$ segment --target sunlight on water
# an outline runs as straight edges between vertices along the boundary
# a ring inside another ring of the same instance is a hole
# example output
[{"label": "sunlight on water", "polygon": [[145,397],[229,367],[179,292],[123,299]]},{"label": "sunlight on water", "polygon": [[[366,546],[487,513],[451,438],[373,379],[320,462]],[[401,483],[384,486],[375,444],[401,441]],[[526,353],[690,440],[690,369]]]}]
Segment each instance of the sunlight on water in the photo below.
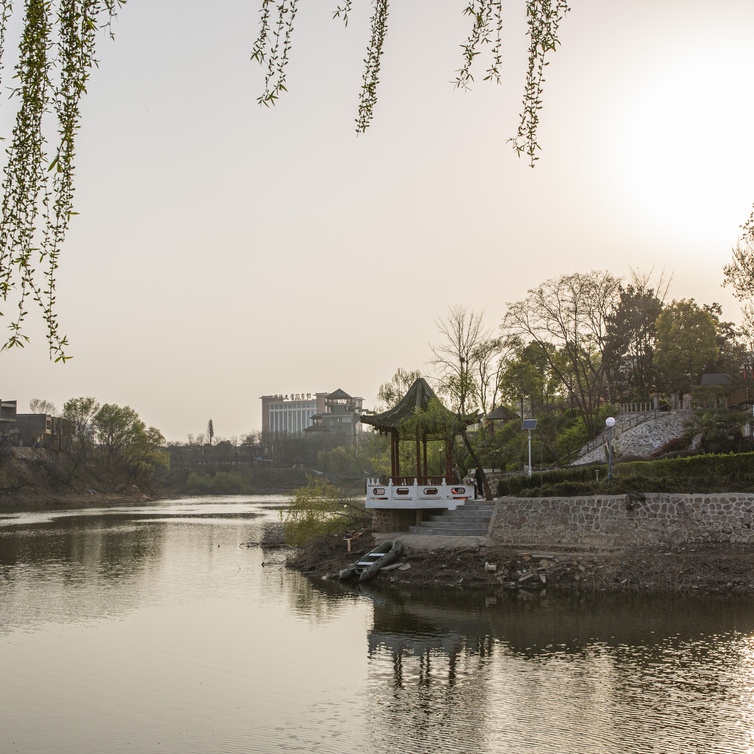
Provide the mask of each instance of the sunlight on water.
[{"label": "sunlight on water", "polygon": [[415,754],[442,752],[478,754],[754,754],[754,604],[726,600],[548,599],[474,593],[430,593],[425,589],[347,591],[335,582],[314,583],[283,567],[284,551],[259,547],[264,527],[279,525],[281,498],[170,500],[159,504],[39,515],[23,513],[0,521],[0,663],[6,680],[0,691],[0,752],[57,754],[228,752],[377,752],[390,748]]}]

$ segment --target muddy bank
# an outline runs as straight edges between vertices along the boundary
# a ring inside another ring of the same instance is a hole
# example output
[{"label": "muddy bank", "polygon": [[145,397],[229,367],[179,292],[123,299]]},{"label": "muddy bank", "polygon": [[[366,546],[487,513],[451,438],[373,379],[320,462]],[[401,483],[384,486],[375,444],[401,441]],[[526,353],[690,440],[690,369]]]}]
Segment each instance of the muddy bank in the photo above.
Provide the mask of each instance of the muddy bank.
[{"label": "muddy bank", "polygon": [[[647,594],[724,594],[754,597],[754,548],[747,545],[723,543],[704,543],[673,547],[650,547],[598,552],[527,550],[501,546],[483,538],[446,538],[469,541],[437,542],[443,538],[429,537],[424,545],[414,537],[406,540],[404,554],[398,561],[403,567],[381,573],[370,583],[401,586],[445,587],[454,589],[537,590],[590,593],[607,592],[629,592]],[[374,540],[368,535],[353,541],[350,554],[342,537],[331,535],[319,539],[298,550],[289,558],[288,565],[316,579],[337,579],[340,570],[370,550]]]},{"label": "muddy bank", "polygon": [[166,498],[165,491],[156,492],[139,490],[138,488],[129,489],[107,492],[93,490],[89,491],[37,492],[23,492],[12,494],[0,494],[0,513],[61,510],[69,510],[79,508],[94,508],[112,505],[135,505]]}]

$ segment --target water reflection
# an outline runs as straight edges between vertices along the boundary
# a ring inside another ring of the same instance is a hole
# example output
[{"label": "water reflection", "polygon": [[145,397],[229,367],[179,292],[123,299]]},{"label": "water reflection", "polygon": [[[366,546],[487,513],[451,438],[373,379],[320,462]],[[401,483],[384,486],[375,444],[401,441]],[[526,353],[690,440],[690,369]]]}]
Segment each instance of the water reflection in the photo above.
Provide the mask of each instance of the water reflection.
[{"label": "water reflection", "polygon": [[232,501],[170,501],[161,505],[40,516],[22,515],[0,523],[0,664],[10,682],[0,686],[0,751],[76,752],[80,754],[209,751],[241,753],[380,751],[388,747],[418,754],[433,752],[509,754],[686,754],[697,751],[754,754],[754,606],[724,599],[565,599],[404,589],[346,589],[334,582],[313,582],[282,567],[283,553],[245,544],[262,542],[264,527],[279,521],[274,500]]},{"label": "water reflection", "polygon": [[372,721],[371,737],[381,746],[397,743],[396,729],[409,750],[423,752],[435,747],[451,751],[584,752],[754,752],[754,679],[752,659],[754,624],[753,606],[734,601],[699,599],[528,599],[468,595],[429,594],[421,589],[373,593],[374,619],[368,634],[371,688],[375,689],[374,702],[380,713]]}]

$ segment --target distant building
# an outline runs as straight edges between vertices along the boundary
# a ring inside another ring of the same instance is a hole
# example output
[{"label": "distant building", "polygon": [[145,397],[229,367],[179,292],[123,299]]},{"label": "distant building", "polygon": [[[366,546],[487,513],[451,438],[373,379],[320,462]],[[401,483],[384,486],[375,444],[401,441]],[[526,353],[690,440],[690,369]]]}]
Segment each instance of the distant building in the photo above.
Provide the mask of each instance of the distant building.
[{"label": "distant building", "polygon": [[325,410],[311,417],[311,425],[304,430],[307,436],[314,436],[322,433],[337,434],[351,436],[356,436],[361,430],[361,415],[363,408],[363,399],[359,397],[353,397],[339,389],[325,397]]},{"label": "distant building", "polygon": [[71,425],[69,420],[45,414],[17,414],[17,401],[0,400],[0,441],[4,440],[14,446],[29,447],[41,447],[60,450],[69,442],[71,434]]},{"label": "distant building", "polygon": [[262,396],[262,426],[263,432],[296,436],[301,436],[306,428],[311,425],[311,417],[324,410],[326,393],[298,393],[296,394],[281,394]]},{"label": "distant building", "polygon": [[4,400],[0,399],[0,437],[9,438],[12,434],[15,438],[16,428],[17,401],[13,400]]},{"label": "distant building", "polygon": [[44,446],[48,445],[52,437],[53,431],[53,417],[45,414],[17,414],[16,419],[16,424],[18,431],[18,438],[21,445],[29,447]]},{"label": "distant building", "polygon": [[262,396],[262,432],[292,436],[311,436],[321,433],[355,435],[360,429],[360,418],[363,402],[361,397],[353,397],[339,389],[332,393],[304,393]]}]

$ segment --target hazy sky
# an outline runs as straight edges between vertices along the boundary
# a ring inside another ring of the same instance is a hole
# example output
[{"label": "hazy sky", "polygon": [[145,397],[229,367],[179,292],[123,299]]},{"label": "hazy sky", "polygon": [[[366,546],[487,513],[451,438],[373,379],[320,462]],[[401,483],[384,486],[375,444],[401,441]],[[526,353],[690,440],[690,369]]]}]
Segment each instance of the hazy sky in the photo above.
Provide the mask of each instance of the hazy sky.
[{"label": "hazy sky", "polygon": [[653,269],[674,275],[671,297],[722,302],[726,319],[740,318],[730,290],[721,288],[723,267],[754,202],[754,101],[750,95],[754,73],[754,4],[749,0],[575,0],[561,30],[562,45],[548,66],[540,133],[541,158],[533,171],[506,143],[517,128],[526,64],[523,0],[508,0],[502,86],[479,82],[469,94],[452,89],[469,23],[462,13],[466,0],[393,0],[374,126],[360,137],[353,129],[372,4],[358,1],[347,30],[330,18],[337,1],[300,2],[286,94],[275,109],[258,108],[263,76],[249,56],[257,30],[258,1],[130,0],[115,24],[116,41],[102,40],[87,99],[79,144],[75,217],[62,258],[58,284],[59,316],[74,358],[64,366],[49,363],[41,326],[31,327],[32,343],[23,350],[0,354],[0,398],[17,400],[22,411],[33,396],[56,402],[84,395],[131,407],[172,441],[205,431],[211,417],[217,437],[239,435],[261,426],[261,394],[345,390],[373,405],[379,385],[401,368],[427,369],[436,322],[453,304],[484,311],[488,326],[497,328],[507,305],[550,277],[602,268],[620,275]]}]

